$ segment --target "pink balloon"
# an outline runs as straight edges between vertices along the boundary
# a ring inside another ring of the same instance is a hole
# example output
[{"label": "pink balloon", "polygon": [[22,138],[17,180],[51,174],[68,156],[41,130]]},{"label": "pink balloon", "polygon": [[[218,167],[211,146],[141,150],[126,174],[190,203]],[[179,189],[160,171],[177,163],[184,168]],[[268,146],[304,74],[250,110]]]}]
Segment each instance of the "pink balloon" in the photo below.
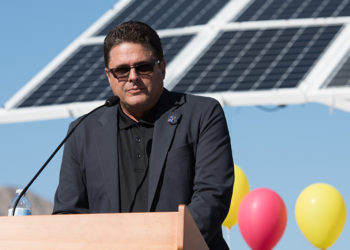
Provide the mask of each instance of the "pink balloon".
[{"label": "pink balloon", "polygon": [[287,221],[287,214],[286,207],[281,197],[275,191],[265,188],[259,188],[248,193],[241,202],[238,213],[238,223],[241,234],[249,246],[254,250],[270,250],[278,243],[284,232]]}]

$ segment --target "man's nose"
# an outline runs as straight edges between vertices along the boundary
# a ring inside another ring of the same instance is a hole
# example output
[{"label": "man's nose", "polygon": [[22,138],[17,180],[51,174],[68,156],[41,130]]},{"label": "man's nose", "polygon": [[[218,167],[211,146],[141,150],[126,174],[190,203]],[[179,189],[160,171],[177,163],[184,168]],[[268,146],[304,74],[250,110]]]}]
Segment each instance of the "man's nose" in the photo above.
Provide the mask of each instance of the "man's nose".
[{"label": "man's nose", "polygon": [[129,79],[130,81],[138,79],[139,76],[138,73],[135,68],[130,68],[129,77]]}]

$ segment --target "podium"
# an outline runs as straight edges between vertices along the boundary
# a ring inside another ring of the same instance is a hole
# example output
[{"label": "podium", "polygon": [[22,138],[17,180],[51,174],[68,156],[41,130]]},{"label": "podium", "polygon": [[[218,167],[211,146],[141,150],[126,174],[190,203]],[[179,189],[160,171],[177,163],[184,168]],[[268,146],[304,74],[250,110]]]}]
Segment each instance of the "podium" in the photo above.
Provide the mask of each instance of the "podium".
[{"label": "podium", "polygon": [[11,217],[0,217],[0,249],[75,249],[119,249],[156,249],[163,250],[172,249],[197,250],[208,249],[206,244],[189,211],[184,205],[179,205],[178,212],[125,213],[85,214],[51,215],[38,215]]}]

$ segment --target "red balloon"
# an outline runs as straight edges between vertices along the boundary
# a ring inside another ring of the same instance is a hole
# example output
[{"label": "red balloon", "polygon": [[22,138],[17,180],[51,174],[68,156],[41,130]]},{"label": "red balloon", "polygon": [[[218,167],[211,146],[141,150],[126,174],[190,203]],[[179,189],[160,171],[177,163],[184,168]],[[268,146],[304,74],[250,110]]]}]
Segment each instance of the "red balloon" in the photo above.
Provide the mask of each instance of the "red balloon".
[{"label": "red balloon", "polygon": [[284,232],[287,221],[287,214],[286,207],[281,197],[275,191],[265,188],[259,188],[248,193],[241,202],[238,213],[238,223],[241,234],[249,246],[254,250],[270,250],[278,243]]}]

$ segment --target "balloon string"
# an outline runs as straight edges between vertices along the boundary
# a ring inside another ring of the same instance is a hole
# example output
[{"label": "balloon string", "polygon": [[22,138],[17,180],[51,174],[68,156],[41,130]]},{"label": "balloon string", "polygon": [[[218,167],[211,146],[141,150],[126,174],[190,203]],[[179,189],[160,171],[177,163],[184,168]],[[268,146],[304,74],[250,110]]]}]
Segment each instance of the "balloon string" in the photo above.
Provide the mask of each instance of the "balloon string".
[{"label": "balloon string", "polygon": [[231,247],[231,240],[230,233],[230,229],[229,229],[225,227],[227,235],[227,239],[229,247],[230,249]]}]

